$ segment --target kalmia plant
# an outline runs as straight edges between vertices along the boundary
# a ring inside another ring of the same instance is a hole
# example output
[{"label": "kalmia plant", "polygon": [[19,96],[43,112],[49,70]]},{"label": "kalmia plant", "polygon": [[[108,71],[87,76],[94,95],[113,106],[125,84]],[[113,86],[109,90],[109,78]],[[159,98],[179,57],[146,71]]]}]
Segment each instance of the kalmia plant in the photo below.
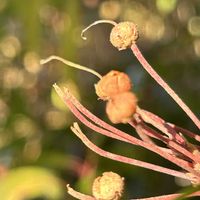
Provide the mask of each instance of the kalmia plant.
[{"label": "kalmia plant", "polygon": [[[101,120],[85,108],[73,95],[66,87],[62,91],[55,83],[53,86],[60,97],[65,103],[74,115],[85,125],[96,132],[111,138],[142,147],[151,151],[159,155],[178,166],[180,170],[171,169],[157,165],[112,153],[104,150],[92,143],[81,130],[77,122],[74,123],[71,129],[75,134],[90,149],[101,156],[124,163],[145,168],[170,175],[176,177],[189,180],[194,187],[200,184],[200,146],[188,142],[185,136],[192,138],[195,142],[200,142],[200,136],[190,131],[168,122],[155,114],[139,107],[137,103],[137,98],[132,89],[132,84],[130,79],[127,74],[114,70],[110,71],[106,75],[102,76],[96,72],[83,66],[76,64],[56,56],[50,56],[49,58],[40,61],[42,65],[52,60],[58,60],[66,64],[79,69],[87,71],[95,75],[100,79],[95,85],[96,94],[101,100],[106,101],[106,113],[111,122],[115,124],[120,123],[127,123],[135,129],[140,139],[139,139],[116,128]],[[112,21],[106,20],[100,20],[92,24],[82,31],[82,35],[91,27],[100,23],[109,23],[114,25],[110,35],[110,40],[113,46],[121,50],[131,48],[133,53],[145,69],[155,80],[175,101],[185,112],[200,130],[200,121],[184,102],[180,98],[157,73],[145,59],[135,43],[139,36],[136,25],[131,22],[122,22],[118,24]],[[91,196],[80,193],[74,190],[67,184],[69,194],[78,199],[87,200],[116,200],[121,198],[124,187],[124,179],[112,172],[105,172],[102,176],[95,179],[92,189],[93,195]],[[146,198],[142,200],[170,200],[178,198],[182,194],[173,194],[154,197]],[[200,196],[200,192],[197,190],[187,196]],[[155,143],[155,139],[163,143],[166,147],[161,147]]]}]

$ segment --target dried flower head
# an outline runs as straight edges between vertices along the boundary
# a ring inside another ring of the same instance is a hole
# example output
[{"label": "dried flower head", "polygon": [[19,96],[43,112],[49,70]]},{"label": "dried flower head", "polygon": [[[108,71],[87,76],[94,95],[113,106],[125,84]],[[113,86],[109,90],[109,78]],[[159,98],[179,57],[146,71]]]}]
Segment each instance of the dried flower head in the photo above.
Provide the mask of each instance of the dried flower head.
[{"label": "dried flower head", "polygon": [[129,47],[138,39],[139,35],[137,28],[135,24],[131,22],[122,22],[113,27],[113,28],[110,35],[110,41],[114,47],[119,48],[117,49],[121,50],[125,49]]},{"label": "dried flower head", "polygon": [[103,175],[98,177],[94,180],[92,189],[93,195],[97,200],[119,200],[121,197],[123,192],[124,184],[124,178],[120,177],[118,174],[111,172],[104,172]]},{"label": "dried flower head", "polygon": [[131,81],[129,77],[125,73],[113,70],[112,70],[100,79],[100,80],[95,86],[96,93],[101,99],[106,100],[110,99],[113,96],[118,94],[119,93],[126,92],[130,90],[132,85],[131,86]]},{"label": "dried flower head", "polygon": [[106,112],[111,122],[116,124],[117,123],[125,123],[129,122],[133,115],[136,111],[137,101],[137,97],[131,92],[123,92],[125,93],[121,93],[115,96],[110,100],[107,103],[106,108]]}]

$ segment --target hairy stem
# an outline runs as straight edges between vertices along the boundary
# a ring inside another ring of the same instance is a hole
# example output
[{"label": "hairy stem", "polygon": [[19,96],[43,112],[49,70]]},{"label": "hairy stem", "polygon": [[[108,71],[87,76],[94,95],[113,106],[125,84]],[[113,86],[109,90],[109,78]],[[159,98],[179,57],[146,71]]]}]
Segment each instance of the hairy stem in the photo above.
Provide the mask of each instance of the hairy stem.
[{"label": "hairy stem", "polygon": [[131,49],[136,57],[142,65],[146,71],[150,74],[155,81],[169,94],[174,100],[183,110],[190,118],[199,129],[200,129],[200,122],[198,118],[196,116],[191,110],[182,100],[174,91],[160,76],[151,66],[146,60],[143,56],[139,49],[135,43],[133,43],[131,47]]},{"label": "hairy stem", "polygon": [[[182,194],[169,194],[171,195],[166,195],[158,196],[154,197],[144,198],[130,199],[133,200],[175,200],[179,197],[182,197]],[[194,193],[186,196],[189,197],[200,196],[200,192],[196,192]]]},{"label": "hairy stem", "polygon": [[[128,141],[130,143],[141,146],[151,151],[156,153],[162,157],[179,166],[195,175],[199,176],[199,174],[191,167],[189,163],[185,161],[171,155],[163,151],[158,147],[155,145],[147,143],[131,136],[121,131],[119,133],[119,130],[116,134],[121,137],[121,139]],[[54,85],[54,89],[55,87],[56,91],[61,98],[67,105],[70,108],[74,108],[71,106],[71,102],[72,104],[75,102],[71,101],[70,103],[70,100],[74,100],[70,98],[70,94],[68,93],[63,93],[61,89],[55,84]],[[93,125],[92,124],[88,124],[81,116],[76,110],[71,109],[74,115],[89,127],[93,129],[93,127],[89,125]],[[99,132],[102,133],[101,129]],[[115,137],[116,139],[118,138],[116,137]],[[75,103],[74,105],[76,106]]]},{"label": "hairy stem", "polygon": [[104,149],[101,149],[92,143],[82,132],[79,127],[77,123],[74,123],[74,126],[71,127],[71,129],[81,140],[87,147],[96,153],[104,157],[111,158],[109,159],[115,160],[120,162],[129,164],[145,168],[150,169],[154,171],[156,171],[174,176],[185,179],[191,179],[186,174],[178,171],[162,167],[152,164],[137,160],[119,155],[114,154],[103,150]]}]

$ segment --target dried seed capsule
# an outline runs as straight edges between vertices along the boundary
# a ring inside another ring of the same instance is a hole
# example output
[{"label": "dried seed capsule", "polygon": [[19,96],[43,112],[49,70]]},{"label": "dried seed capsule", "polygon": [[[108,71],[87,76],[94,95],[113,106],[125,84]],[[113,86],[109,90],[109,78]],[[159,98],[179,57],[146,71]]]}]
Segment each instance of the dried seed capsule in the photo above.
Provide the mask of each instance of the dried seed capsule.
[{"label": "dried seed capsule", "polygon": [[138,39],[139,35],[137,28],[135,24],[131,22],[122,22],[113,27],[113,28],[110,35],[110,41],[114,47],[119,48],[117,49],[121,50],[125,49],[129,47]]},{"label": "dried seed capsule", "polygon": [[119,200],[122,195],[124,186],[124,178],[120,177],[118,174],[111,172],[104,172],[103,175],[98,177],[94,180],[92,189],[93,195],[97,200]]},{"label": "dried seed capsule", "polygon": [[101,99],[106,100],[110,99],[113,96],[120,93],[129,91],[131,88],[131,81],[129,77],[125,73],[113,70],[109,72],[109,73],[102,77],[102,78],[95,86],[96,93]]},{"label": "dried seed capsule", "polygon": [[136,112],[137,100],[136,96],[131,92],[124,92],[126,93],[122,93],[115,96],[110,100],[107,103],[106,108],[106,112],[111,122],[116,124],[117,123],[127,123],[132,117],[135,112]]}]

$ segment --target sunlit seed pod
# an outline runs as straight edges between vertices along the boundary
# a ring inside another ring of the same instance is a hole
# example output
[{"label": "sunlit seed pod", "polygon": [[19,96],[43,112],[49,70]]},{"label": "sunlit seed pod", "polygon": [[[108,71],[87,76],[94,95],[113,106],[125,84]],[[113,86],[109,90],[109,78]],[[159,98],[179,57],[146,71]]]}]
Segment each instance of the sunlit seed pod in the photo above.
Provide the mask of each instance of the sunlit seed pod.
[{"label": "sunlit seed pod", "polygon": [[120,177],[118,174],[111,172],[104,172],[103,175],[96,178],[93,183],[92,190],[93,196],[98,200],[119,200],[121,197],[123,192],[124,186],[124,178]]},{"label": "sunlit seed pod", "polygon": [[132,86],[131,81],[127,74],[126,74],[122,72],[112,70],[109,73],[102,77],[102,78],[95,86],[96,93],[100,99],[107,100],[111,98],[115,95],[120,93],[129,91],[130,90]]},{"label": "sunlit seed pod", "polygon": [[110,35],[110,41],[114,47],[118,48],[120,50],[126,49],[132,45],[132,44],[136,42],[136,41],[139,37],[139,33],[138,32],[137,27],[134,23],[130,22],[122,22],[113,27],[113,28]]},{"label": "sunlit seed pod", "polygon": [[133,115],[136,111],[137,101],[137,97],[131,92],[124,92],[126,93],[122,93],[115,96],[110,100],[107,102],[106,107],[106,112],[111,122],[115,124],[120,123],[128,123],[131,119]]}]

